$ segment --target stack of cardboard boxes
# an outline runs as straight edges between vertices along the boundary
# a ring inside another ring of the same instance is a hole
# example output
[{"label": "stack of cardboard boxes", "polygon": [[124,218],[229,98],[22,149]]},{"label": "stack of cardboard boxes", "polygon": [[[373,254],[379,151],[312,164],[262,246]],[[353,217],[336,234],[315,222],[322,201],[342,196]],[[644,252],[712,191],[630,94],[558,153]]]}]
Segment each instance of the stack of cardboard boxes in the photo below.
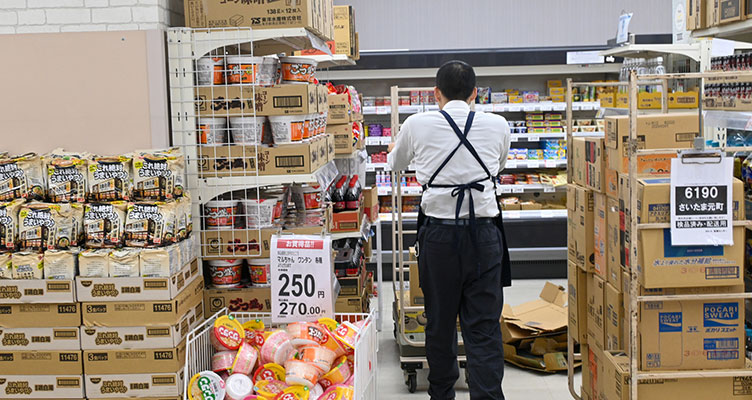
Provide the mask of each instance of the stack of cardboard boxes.
[{"label": "stack of cardboard boxes", "polygon": [[[734,246],[713,247],[693,246],[671,246],[669,229],[643,229],[636,235],[630,230],[632,213],[642,223],[667,223],[670,217],[670,168],[675,151],[662,155],[637,156],[637,210],[630,210],[628,149],[629,117],[606,118],[606,138],[574,138],[572,146],[572,183],[568,188],[569,227],[568,242],[569,264],[569,330],[581,347],[583,358],[583,398],[588,399],[629,400],[629,367],[630,337],[638,342],[639,369],[643,371],[732,369],[745,367],[743,300],[725,300],[659,301],[638,303],[638,332],[630,332],[629,304],[630,300],[630,273],[637,273],[640,295],[719,293],[738,293],[743,292],[744,228],[734,228]],[[690,148],[698,132],[698,114],[663,114],[638,117],[638,147],[646,149]],[[679,381],[658,379],[639,383],[640,399],[662,399],[669,393],[687,393],[688,398],[699,398],[689,389],[701,386],[705,380],[685,379]],[[744,219],[742,182],[735,179],[733,187],[734,219]],[[715,387],[716,393],[732,393],[736,380],[718,378],[708,382]],[[630,254],[631,240],[637,240],[638,252],[635,260]],[[746,391],[743,398],[752,398],[752,392]]]},{"label": "stack of cardboard boxes", "polygon": [[[359,60],[360,56],[359,50],[359,38],[355,28],[355,12],[353,6],[334,6],[334,40],[327,42],[329,49],[332,54],[337,54],[344,55],[354,60]],[[325,53],[319,50],[313,49],[304,50],[296,52],[295,55],[301,55],[305,56],[312,55],[324,55]]]},{"label": "stack of cardboard boxes", "polygon": [[359,105],[362,104],[362,99],[353,100],[350,93],[345,93],[341,94],[331,94],[327,95],[328,113],[326,132],[334,138],[335,155],[351,155],[355,150],[364,148],[363,118],[362,109]]},{"label": "stack of cardboard boxes", "polygon": [[752,2],[745,0],[687,0],[686,7],[686,29],[690,31],[699,29],[703,29],[748,19],[752,17]]}]

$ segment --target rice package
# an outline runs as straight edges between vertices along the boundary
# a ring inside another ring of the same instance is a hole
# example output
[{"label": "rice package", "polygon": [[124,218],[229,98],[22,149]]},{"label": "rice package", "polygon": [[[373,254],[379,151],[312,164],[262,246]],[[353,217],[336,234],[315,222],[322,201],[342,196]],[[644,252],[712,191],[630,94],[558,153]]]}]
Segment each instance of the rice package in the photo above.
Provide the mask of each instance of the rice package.
[{"label": "rice package", "polygon": [[175,202],[166,203],[162,202],[139,202],[137,203],[129,203],[127,208],[125,232],[125,245],[132,247],[157,247],[170,244],[176,242],[175,235],[176,220],[175,215]]},{"label": "rice package", "polygon": [[117,201],[109,203],[91,203],[85,205],[83,218],[84,222],[85,245],[89,248],[113,248],[122,246],[124,237],[124,231],[127,207],[127,203],[123,201]]},{"label": "rice package", "polygon": [[75,247],[74,249],[64,250],[48,250],[44,252],[43,261],[44,278],[54,280],[73,280],[76,274],[76,268],[79,249]]},{"label": "rice package", "polygon": [[135,200],[144,201],[154,201],[176,199],[184,194],[184,186],[185,162],[182,153],[176,148],[164,150],[142,151],[136,152],[133,159],[134,183],[133,196]]},{"label": "rice package", "polygon": [[26,250],[32,250],[39,251],[51,249],[68,249],[74,241],[73,218],[73,208],[65,204],[32,203],[22,205],[19,212],[19,248]]},{"label": "rice package", "polygon": [[8,252],[0,252],[0,279],[12,279],[12,253]]},{"label": "rice package", "polygon": [[99,157],[92,157],[88,162],[88,200],[94,202],[123,200],[127,201],[131,199],[132,186],[131,157],[123,155],[121,156]]},{"label": "rice package", "polygon": [[41,159],[36,153],[29,153],[22,156],[12,158],[0,159],[0,201],[7,201],[18,198],[37,200],[44,200],[46,192],[45,176]]},{"label": "rice package", "polygon": [[15,200],[0,203],[0,249],[10,250],[11,251],[17,249],[18,245],[18,216],[20,208],[26,202],[22,199],[15,199]]},{"label": "rice package", "polygon": [[87,155],[65,152],[60,148],[43,157],[46,173],[47,197],[50,202],[56,203],[71,202],[82,203],[86,201],[87,179]]},{"label": "rice package", "polygon": [[11,258],[12,268],[12,279],[44,279],[43,260],[43,254],[35,252],[27,252],[17,252],[13,253]]}]

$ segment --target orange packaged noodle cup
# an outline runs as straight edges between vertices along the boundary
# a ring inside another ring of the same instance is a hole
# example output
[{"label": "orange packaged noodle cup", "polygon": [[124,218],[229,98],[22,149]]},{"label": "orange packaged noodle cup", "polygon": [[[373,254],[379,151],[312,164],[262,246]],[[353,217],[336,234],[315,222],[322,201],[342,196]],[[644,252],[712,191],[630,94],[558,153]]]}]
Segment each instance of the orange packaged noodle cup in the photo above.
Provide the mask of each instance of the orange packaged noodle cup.
[{"label": "orange packaged noodle cup", "polygon": [[280,59],[282,72],[282,83],[291,84],[302,84],[315,82],[315,74],[317,63],[315,60],[304,57],[282,57]]},{"label": "orange packaged noodle cup", "polygon": [[231,56],[227,58],[228,82],[234,84],[251,84],[256,82],[259,66],[263,61],[263,57],[243,56]]},{"label": "orange packaged noodle cup", "polygon": [[281,381],[285,379],[286,371],[281,365],[273,363],[267,363],[257,369],[253,375],[253,382],[266,381],[275,381],[273,380]]},{"label": "orange packaged noodle cup", "polygon": [[221,316],[214,323],[212,332],[210,336],[210,340],[214,348],[219,351],[232,350],[237,350],[243,341],[244,337],[244,330],[240,323],[234,318],[230,316]]}]

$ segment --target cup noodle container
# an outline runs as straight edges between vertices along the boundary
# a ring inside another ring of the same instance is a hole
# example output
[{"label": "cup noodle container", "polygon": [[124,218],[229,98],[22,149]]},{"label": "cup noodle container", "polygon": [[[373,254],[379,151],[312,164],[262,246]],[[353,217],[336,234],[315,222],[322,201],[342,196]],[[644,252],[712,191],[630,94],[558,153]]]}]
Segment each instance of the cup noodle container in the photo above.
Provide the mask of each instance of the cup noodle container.
[{"label": "cup noodle container", "polygon": [[302,361],[314,364],[322,371],[329,371],[331,368],[336,356],[335,352],[322,346],[317,345],[313,346],[304,346],[299,349],[299,357]]},{"label": "cup noodle container", "polygon": [[274,363],[282,365],[288,359],[290,354],[294,351],[293,345],[289,335],[284,331],[279,330],[271,332],[266,338],[263,345],[260,350],[261,361],[263,364]]},{"label": "cup noodle container", "polygon": [[[306,210],[316,210],[321,208],[322,204],[322,191],[320,185],[306,185],[302,186],[294,186],[293,189],[296,199],[302,199],[302,204]],[[299,200],[296,200],[297,205]]]},{"label": "cup noodle container", "polygon": [[289,387],[286,383],[278,380],[272,380],[270,381],[257,381],[254,385],[254,390],[258,396],[260,396],[264,399],[274,399],[278,394],[282,392]]},{"label": "cup noodle container", "polygon": [[196,400],[215,399],[219,400],[225,398],[225,383],[221,377],[212,371],[202,371],[193,376],[189,382],[188,389],[188,400]]},{"label": "cup noodle container", "polygon": [[271,199],[246,199],[240,201],[243,206],[245,218],[245,225],[247,229],[258,229],[273,226],[274,208],[277,202]]},{"label": "cup noodle container", "polygon": [[210,336],[210,340],[214,349],[218,351],[237,350],[244,341],[244,336],[245,332],[242,326],[235,318],[228,316],[220,316],[214,323]]},{"label": "cup noodle container", "polygon": [[232,287],[236,287],[240,284],[242,275],[243,261],[242,259],[232,259],[228,260],[209,260],[208,263],[209,264],[212,281],[215,287],[222,287],[227,288]]},{"label": "cup noodle container", "polygon": [[281,365],[273,363],[267,363],[260,367],[254,372],[253,377],[253,382],[266,381],[273,381],[275,380],[280,381],[284,380],[285,376],[285,369]]},{"label": "cup noodle container", "polygon": [[271,86],[275,85],[279,83],[280,71],[280,63],[278,58],[274,57],[264,57],[258,69],[257,78],[257,83],[262,86]]},{"label": "cup noodle container", "polygon": [[304,386],[310,389],[316,384],[319,378],[324,372],[315,364],[293,359],[294,360],[288,360],[285,364],[286,377],[285,382],[289,385],[299,385]]},{"label": "cup noodle container", "polygon": [[285,84],[305,84],[315,82],[315,74],[317,63],[315,60],[304,57],[283,57],[279,59],[281,63],[282,83]]},{"label": "cup noodle container", "polygon": [[323,395],[318,400],[352,400],[354,396],[354,389],[350,386],[341,385],[337,385],[331,387],[325,391]]},{"label": "cup noodle container", "polygon": [[207,202],[203,207],[206,227],[209,230],[232,230],[235,226],[235,219],[238,212],[238,201],[234,200],[216,200]]},{"label": "cup noodle container", "polygon": [[246,400],[253,392],[253,383],[248,376],[239,373],[235,373],[228,377],[225,383],[225,389],[226,393],[225,400]]},{"label": "cup noodle container", "polygon": [[220,57],[201,57],[197,63],[197,85],[221,85],[225,83],[224,62],[224,58]]},{"label": "cup noodle container", "polygon": [[232,369],[233,363],[236,357],[237,352],[233,351],[221,351],[215,353],[212,357],[212,369],[214,373],[220,374],[224,372],[228,371]]},{"label": "cup noodle container", "polygon": [[231,370],[233,374],[241,374],[248,375],[252,373],[258,359],[258,350],[251,344],[245,341],[243,341],[240,346],[235,357]]},{"label": "cup noodle container", "polygon": [[265,125],[266,117],[260,116],[262,117],[230,117],[229,120],[230,133],[234,144],[253,145],[261,144],[263,136],[263,130]]},{"label": "cup noodle container", "polygon": [[269,117],[274,143],[279,144],[293,143],[302,142],[305,121],[306,115],[283,115],[281,116],[271,116]]},{"label": "cup noodle container", "polygon": [[309,141],[313,135],[313,130],[315,129],[313,119],[311,115],[310,114],[305,116],[303,133],[302,140],[305,141]]},{"label": "cup noodle container", "polygon": [[202,117],[197,119],[197,129],[199,132],[199,136],[198,140],[200,145],[213,146],[222,145],[228,143],[227,124],[227,118],[215,117]]},{"label": "cup noodle container", "polygon": [[319,135],[323,135],[326,131],[327,122],[328,116],[328,112],[325,112],[320,114],[320,130]]},{"label": "cup noodle container", "polygon": [[248,260],[249,268],[250,275],[252,284],[257,285],[265,285],[270,284],[270,258],[256,258]]},{"label": "cup noodle container", "polygon": [[227,65],[227,77],[228,83],[235,84],[251,84],[256,83],[259,66],[263,62],[263,57],[243,56],[228,56],[226,61]]},{"label": "cup noodle container", "polygon": [[346,357],[342,356],[335,361],[334,366],[331,370],[320,378],[319,383],[325,390],[334,385],[344,384],[352,375],[352,371]]}]

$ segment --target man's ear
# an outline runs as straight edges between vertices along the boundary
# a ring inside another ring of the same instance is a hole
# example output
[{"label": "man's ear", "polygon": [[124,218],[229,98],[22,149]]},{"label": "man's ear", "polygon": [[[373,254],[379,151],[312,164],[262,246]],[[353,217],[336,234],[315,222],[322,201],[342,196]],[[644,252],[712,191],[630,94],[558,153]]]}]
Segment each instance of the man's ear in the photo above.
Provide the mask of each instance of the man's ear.
[{"label": "man's ear", "polygon": [[473,103],[475,100],[477,96],[477,87],[475,87],[471,95],[468,99],[467,102],[469,103]]},{"label": "man's ear", "polygon": [[434,94],[437,104],[439,104],[442,102],[443,96],[443,95],[438,87],[435,87],[434,90]]}]

